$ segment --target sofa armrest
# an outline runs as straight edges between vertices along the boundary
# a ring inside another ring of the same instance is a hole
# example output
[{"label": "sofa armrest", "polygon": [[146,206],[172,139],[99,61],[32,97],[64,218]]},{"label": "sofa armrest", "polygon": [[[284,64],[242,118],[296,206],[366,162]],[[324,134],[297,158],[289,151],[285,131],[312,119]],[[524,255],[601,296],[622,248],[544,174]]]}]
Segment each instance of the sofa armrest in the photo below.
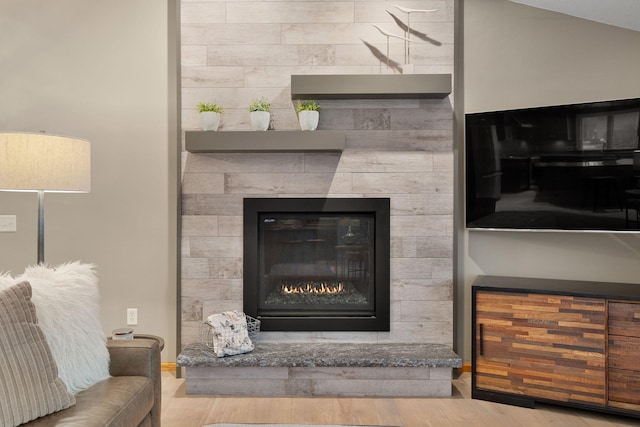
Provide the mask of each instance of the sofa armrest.
[{"label": "sofa armrest", "polygon": [[152,426],[160,426],[161,394],[161,369],[160,346],[158,340],[145,338],[137,338],[130,340],[107,340],[107,345],[110,355],[110,374],[113,376],[143,376],[148,377],[152,380],[154,389],[154,406],[151,412]]},{"label": "sofa armrest", "polygon": [[111,339],[107,341],[107,345],[110,355],[110,374],[113,376],[145,376],[153,379],[160,374],[160,351],[158,341],[149,339],[115,340]]}]

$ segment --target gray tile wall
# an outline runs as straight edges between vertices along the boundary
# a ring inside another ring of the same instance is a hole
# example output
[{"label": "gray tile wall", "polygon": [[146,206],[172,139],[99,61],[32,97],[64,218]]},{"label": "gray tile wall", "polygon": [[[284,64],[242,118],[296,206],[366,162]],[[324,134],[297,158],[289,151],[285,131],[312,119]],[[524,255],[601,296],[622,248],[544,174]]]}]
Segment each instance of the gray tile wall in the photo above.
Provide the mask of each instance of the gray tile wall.
[{"label": "gray tile wall", "polygon": [[[182,291],[182,345],[197,341],[200,321],[210,313],[242,308],[242,197],[391,197],[391,249],[392,323],[390,332],[284,332],[262,333],[261,341],[324,341],[452,343],[453,161],[452,97],[442,100],[322,100],[319,128],[345,131],[347,147],[343,153],[308,153],[184,154],[183,184]],[[394,4],[417,9],[438,9],[436,13],[411,15],[412,28],[424,35],[412,35],[411,60],[416,73],[453,73],[453,0],[388,1],[182,1],[182,79],[183,131],[201,128],[195,106],[199,101],[216,102],[225,106],[221,130],[250,130],[247,106],[254,98],[265,97],[272,102],[272,124],[277,131],[299,129],[290,91],[291,74],[361,74],[400,73],[399,67],[388,68],[380,55],[386,54],[387,40],[370,24],[376,24],[398,35],[403,33],[390,13],[406,24],[406,15],[395,9]],[[393,39],[389,43],[391,64],[404,64],[404,43]]]}]

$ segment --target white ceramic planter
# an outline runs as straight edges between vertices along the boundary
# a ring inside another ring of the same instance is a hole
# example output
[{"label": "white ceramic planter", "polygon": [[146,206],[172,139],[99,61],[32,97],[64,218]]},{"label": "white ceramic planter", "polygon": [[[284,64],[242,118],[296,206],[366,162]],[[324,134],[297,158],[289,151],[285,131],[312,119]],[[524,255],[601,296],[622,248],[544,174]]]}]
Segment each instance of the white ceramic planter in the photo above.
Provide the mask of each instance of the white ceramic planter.
[{"label": "white ceramic planter", "polygon": [[303,110],[298,113],[299,122],[302,130],[312,130],[310,131],[316,130],[318,125],[319,119],[319,111],[315,111]]},{"label": "white ceramic planter", "polygon": [[270,112],[262,111],[254,111],[250,113],[250,118],[251,126],[253,130],[261,131],[265,131],[268,129],[270,121]]},{"label": "white ceramic planter", "polygon": [[211,130],[212,131],[217,131],[220,121],[220,114],[216,112],[209,111],[205,112],[200,113],[202,125],[203,130],[207,131]]}]

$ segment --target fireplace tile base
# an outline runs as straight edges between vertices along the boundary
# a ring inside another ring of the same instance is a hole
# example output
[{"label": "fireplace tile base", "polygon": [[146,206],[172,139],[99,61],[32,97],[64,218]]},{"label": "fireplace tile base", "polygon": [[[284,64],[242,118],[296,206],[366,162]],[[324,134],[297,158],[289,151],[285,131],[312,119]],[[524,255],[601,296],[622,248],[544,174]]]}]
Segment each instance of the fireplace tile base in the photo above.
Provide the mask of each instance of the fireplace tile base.
[{"label": "fireplace tile base", "polygon": [[276,396],[358,396],[381,397],[446,397],[451,395],[452,368],[461,367],[462,361],[454,352],[441,345],[403,344],[308,344],[258,344],[252,353],[217,359],[204,344],[191,344],[182,351],[178,358],[178,366],[186,368],[186,394],[211,395]]}]

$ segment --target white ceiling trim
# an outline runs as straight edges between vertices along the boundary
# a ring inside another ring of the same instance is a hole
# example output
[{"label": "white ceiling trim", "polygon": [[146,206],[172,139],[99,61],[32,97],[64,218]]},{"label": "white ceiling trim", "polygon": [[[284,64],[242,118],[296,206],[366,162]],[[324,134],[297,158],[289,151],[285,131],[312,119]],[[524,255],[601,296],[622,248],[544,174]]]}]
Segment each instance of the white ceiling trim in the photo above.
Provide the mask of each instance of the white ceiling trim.
[{"label": "white ceiling trim", "polygon": [[640,31],[640,0],[510,0],[514,2],[561,13],[581,18],[616,26],[637,31]]}]

